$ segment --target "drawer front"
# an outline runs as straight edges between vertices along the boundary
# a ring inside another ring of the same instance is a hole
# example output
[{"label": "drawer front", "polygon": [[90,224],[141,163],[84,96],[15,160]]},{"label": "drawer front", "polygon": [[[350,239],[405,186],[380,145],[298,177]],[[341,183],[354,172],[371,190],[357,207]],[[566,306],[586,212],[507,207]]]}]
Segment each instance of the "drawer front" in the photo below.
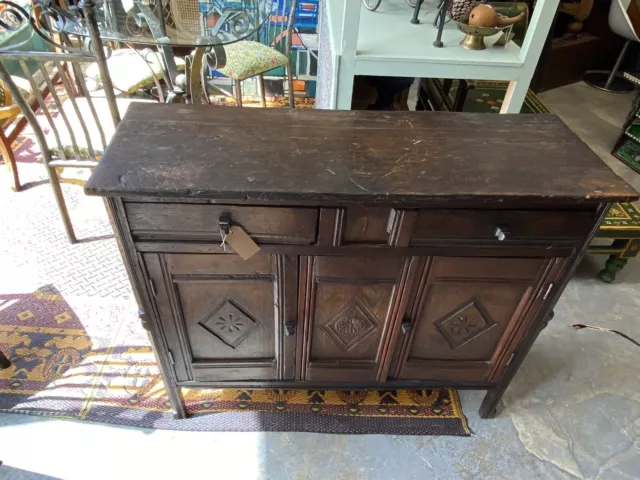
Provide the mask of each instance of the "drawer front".
[{"label": "drawer front", "polygon": [[346,245],[371,244],[384,245],[389,243],[392,216],[393,210],[388,207],[382,207],[359,205],[354,205],[346,208],[344,215],[341,244]]},{"label": "drawer front", "polygon": [[[557,211],[533,210],[454,210],[423,210],[418,213],[415,227],[409,245],[417,246],[444,239],[505,242],[535,240],[568,240],[575,241],[584,239],[597,220],[596,211],[573,211],[569,210]],[[499,235],[498,229],[503,233],[503,237]]]},{"label": "drawer front", "polygon": [[188,240],[221,241],[219,222],[221,215],[228,214],[233,224],[241,225],[257,243],[272,243],[308,245],[315,242],[319,209],[311,208],[291,208],[215,205],[146,203],[126,203],[125,207],[130,228],[135,240]]}]

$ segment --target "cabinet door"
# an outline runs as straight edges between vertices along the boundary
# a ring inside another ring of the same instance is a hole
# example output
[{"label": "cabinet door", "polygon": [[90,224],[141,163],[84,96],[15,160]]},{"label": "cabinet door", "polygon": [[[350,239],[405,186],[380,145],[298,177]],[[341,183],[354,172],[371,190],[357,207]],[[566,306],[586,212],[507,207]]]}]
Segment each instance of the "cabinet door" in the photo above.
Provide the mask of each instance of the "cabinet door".
[{"label": "cabinet door", "polygon": [[343,257],[301,257],[300,296],[305,300],[299,302],[300,317],[304,319],[304,332],[299,339],[299,378],[307,381],[347,383],[369,383],[377,381],[382,374],[387,357],[392,324],[399,318],[406,302],[402,293],[405,287],[407,273],[412,267],[412,261],[404,257]]},{"label": "cabinet door", "polygon": [[533,313],[535,296],[540,300],[545,296],[542,284],[558,262],[552,259],[534,258],[521,259],[511,258],[452,258],[436,257],[428,260],[423,271],[416,296],[418,300],[403,323],[404,336],[392,376],[399,380],[435,380],[469,382],[493,382],[509,360],[510,353],[524,318]]},{"label": "cabinet door", "polygon": [[288,257],[260,253],[246,261],[234,254],[203,255],[179,254],[144,254],[144,260],[156,299],[156,304],[161,323],[173,360],[178,381],[210,382],[223,381],[277,380],[293,379],[295,336],[287,336],[286,324],[290,334],[295,326],[297,279],[297,261]]}]

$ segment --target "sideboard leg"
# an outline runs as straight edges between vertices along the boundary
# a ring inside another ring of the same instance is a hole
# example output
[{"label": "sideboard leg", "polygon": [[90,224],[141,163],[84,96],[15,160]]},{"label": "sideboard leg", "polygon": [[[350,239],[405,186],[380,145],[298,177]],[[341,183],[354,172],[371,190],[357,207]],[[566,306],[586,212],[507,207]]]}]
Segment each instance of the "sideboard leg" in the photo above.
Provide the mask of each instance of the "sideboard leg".
[{"label": "sideboard leg", "polygon": [[504,388],[497,387],[492,389],[488,390],[479,409],[479,414],[482,419],[491,419],[496,417],[497,413],[497,407],[504,393]]},{"label": "sideboard leg", "polygon": [[161,374],[171,405],[172,412],[175,419],[182,419],[189,418],[185,408],[183,398],[179,388],[175,383],[172,376],[163,368],[163,364],[158,357],[158,352],[155,347],[152,336],[150,334],[149,336],[157,363],[160,369]]},{"label": "sideboard leg", "polygon": [[170,403],[172,412],[175,419],[182,419],[189,418],[185,408],[183,398],[179,387],[172,381],[167,382],[171,377],[164,375],[164,372],[162,372],[162,376]]},{"label": "sideboard leg", "polygon": [[181,394],[178,387],[174,387],[170,390],[174,390],[173,394],[169,395],[171,400],[172,408],[174,419],[184,419],[189,417],[184,406],[184,402]]},{"label": "sideboard leg", "polygon": [[[172,413],[175,419],[183,419],[188,418],[180,388],[176,385],[171,376],[167,375],[163,368],[154,345],[152,341],[154,354],[156,358],[156,361],[160,369],[161,374],[171,406]],[[149,336],[151,340],[151,335],[149,335]]]},{"label": "sideboard leg", "polygon": [[523,341],[519,348],[515,353],[513,359],[505,371],[499,383],[493,388],[488,390],[479,409],[479,414],[482,419],[496,418],[498,405],[510,383],[528,352],[540,333],[548,324],[554,316],[554,312],[550,311],[545,319],[528,338]]},{"label": "sideboard leg", "polygon": [[183,419],[188,417],[184,406],[184,402],[179,387],[175,385],[172,376],[168,375],[163,363],[159,357],[159,352],[156,348],[156,345],[152,334],[148,316],[142,309],[139,309],[138,314],[142,326],[146,331],[155,359],[160,371],[171,405],[172,412],[175,419]]}]

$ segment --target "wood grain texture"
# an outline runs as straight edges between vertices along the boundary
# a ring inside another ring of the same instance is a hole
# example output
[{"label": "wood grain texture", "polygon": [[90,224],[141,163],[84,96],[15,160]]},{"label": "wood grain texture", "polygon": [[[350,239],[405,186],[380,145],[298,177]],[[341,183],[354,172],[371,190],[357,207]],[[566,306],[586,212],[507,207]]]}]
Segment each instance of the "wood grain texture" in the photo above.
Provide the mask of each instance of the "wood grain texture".
[{"label": "wood grain texture", "polygon": [[512,240],[543,239],[547,238],[556,239],[569,239],[582,240],[589,232],[597,217],[596,208],[588,211],[568,211],[516,210],[468,210],[464,209],[436,210],[423,210],[418,212],[416,224],[411,237],[410,245],[414,246],[424,244],[435,239],[472,239],[497,241],[495,233],[497,227],[501,227],[505,232],[504,242],[508,243]]},{"label": "wood grain texture", "polygon": [[172,410],[176,418],[181,419],[187,416],[181,393],[176,385],[177,379],[173,366],[166,353],[168,349],[167,338],[158,319],[156,307],[149,288],[148,277],[141,254],[136,251],[124,210],[124,206],[121,198],[105,198],[104,201],[108,217],[112,226],[117,244],[127,271],[139,309],[147,320],[143,326],[150,333],[149,337],[160,372],[165,383],[172,406]]},{"label": "wood grain texture", "polygon": [[384,203],[496,199],[507,203],[512,200],[550,198],[570,202],[627,201],[638,198],[637,193],[617,176],[554,115],[492,115],[460,113],[302,111],[270,109],[251,110],[177,105],[134,104],[127,112],[102,160],[85,187],[87,194],[126,196],[157,195],[187,198],[216,198],[220,200],[310,201],[327,206],[335,202],[367,202]]},{"label": "wood grain texture", "polygon": [[381,244],[383,245],[388,243],[390,233],[388,228],[392,209],[387,207],[380,207],[360,205],[354,205],[347,208],[344,221],[344,226],[342,230],[342,240],[341,244],[345,245],[364,244]]},{"label": "wood grain texture", "polygon": [[[252,111],[163,105],[132,107],[86,191],[107,196],[107,205],[142,309],[141,318],[150,331],[177,416],[185,416],[177,386],[269,388],[426,388],[450,386],[491,389],[480,412],[490,416],[561,293],[608,206],[607,201],[636,198],[636,193],[617,177],[553,116],[430,115],[410,113]],[[231,222],[242,226],[262,249],[247,261],[220,245],[219,216],[231,213]],[[506,237],[496,239],[496,226]]]},{"label": "wood grain texture", "polygon": [[[550,242],[536,242],[522,243],[517,246],[513,241],[509,245],[497,244],[491,245],[457,242],[449,240],[418,247],[391,247],[374,245],[330,247],[286,245],[270,245],[262,246],[261,250],[266,253],[297,255],[335,255],[378,256],[385,255],[392,256],[423,255],[477,257],[547,257],[570,256],[576,248],[574,244],[555,245]],[[136,242],[136,248],[142,252],[204,253],[225,253],[219,243],[177,242]]]},{"label": "wood grain texture", "polygon": [[305,208],[249,207],[187,204],[132,203],[125,206],[128,220],[134,238],[139,239],[164,240],[179,239],[208,240],[221,241],[219,222],[221,215],[227,215],[233,225],[239,225],[256,241],[267,243],[292,244],[308,244],[315,243],[319,209]]},{"label": "wood grain texture", "polygon": [[293,349],[295,341],[284,334],[284,323],[295,322],[295,294],[297,265],[292,259],[259,253],[247,261],[238,261],[235,255],[162,255],[148,254],[145,259],[151,280],[155,283],[159,316],[168,337],[178,381],[238,380],[242,378],[256,380],[292,380],[294,360]]},{"label": "wood grain texture", "polygon": [[427,263],[423,271],[418,292],[408,320],[412,324],[400,347],[395,374],[397,380],[423,380],[489,381],[496,362],[505,364],[508,360],[502,352],[509,347],[510,332],[518,327],[550,260],[542,259],[467,259],[438,257]]},{"label": "wood grain texture", "polygon": [[375,382],[379,371],[388,334],[388,327],[393,319],[393,306],[397,301],[405,259],[401,257],[368,258],[350,257],[315,257],[311,278],[308,271],[303,288],[310,297],[306,302],[309,306],[304,318],[307,347],[302,361],[305,380],[343,382],[354,380]]}]

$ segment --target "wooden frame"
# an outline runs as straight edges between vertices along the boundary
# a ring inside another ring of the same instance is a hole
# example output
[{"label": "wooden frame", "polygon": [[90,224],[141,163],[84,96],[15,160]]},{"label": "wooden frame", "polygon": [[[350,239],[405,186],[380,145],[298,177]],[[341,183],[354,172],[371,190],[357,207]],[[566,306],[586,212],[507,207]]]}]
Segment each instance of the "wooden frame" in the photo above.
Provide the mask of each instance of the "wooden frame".
[{"label": "wooden frame", "polygon": [[[477,247],[452,247],[448,254],[442,251],[443,245],[435,245],[427,249],[396,245],[383,247],[342,245],[340,240],[334,245],[325,247],[313,245],[295,248],[290,245],[275,245],[271,248],[263,248],[263,253],[276,256],[301,254],[341,256],[348,258],[354,255],[378,258],[384,253],[396,256],[428,254],[434,255],[475,256],[481,254],[493,258],[519,258],[547,256],[548,260],[526,309],[521,314],[526,320],[519,329],[510,334],[510,344],[518,347],[514,350],[506,349],[497,360],[490,379],[473,381],[451,380],[412,381],[402,380],[387,380],[387,372],[393,372],[397,367],[393,345],[398,339],[401,317],[397,317],[389,327],[398,333],[388,336],[381,348],[385,353],[381,365],[386,365],[375,377],[365,381],[354,380],[354,375],[363,368],[369,368],[369,364],[353,363],[354,372],[344,377],[345,387],[336,386],[335,377],[313,376],[309,379],[304,364],[310,348],[309,340],[308,309],[304,295],[298,302],[298,343],[294,355],[296,359],[295,380],[237,381],[234,375],[224,380],[224,375],[218,380],[182,380],[176,377],[177,354],[176,347],[170,347],[169,332],[165,323],[161,321],[157,298],[160,288],[141,252],[189,252],[202,254],[223,253],[220,248],[203,250],[191,243],[185,244],[186,249],[179,248],[179,243],[160,243],[138,242],[132,235],[130,219],[126,207],[128,199],[107,198],[106,202],[112,224],[140,306],[140,317],[144,327],[149,330],[159,364],[165,380],[176,418],[187,417],[179,387],[228,388],[366,388],[419,388],[445,387],[463,389],[484,389],[488,391],[480,410],[482,418],[495,417],[498,403],[536,337],[553,316],[553,308],[570,277],[586,251],[586,246],[597,231],[597,226],[609,204],[601,204],[589,233],[581,241],[582,248],[567,248],[563,250],[535,247],[500,247],[493,252],[480,242]],[[408,285],[416,280],[417,264],[408,263],[403,267],[402,286],[395,294],[390,311],[396,311],[417,293],[409,291]],[[344,216],[340,222],[325,223],[325,232],[318,231],[318,239],[329,236],[340,238],[340,231],[344,230]],[[305,258],[312,262],[313,257],[300,257],[300,286],[310,279],[306,279]],[[187,205],[192,203],[189,199],[173,199]],[[332,368],[329,364],[316,364],[315,367]],[[413,230],[409,222],[402,228]],[[393,237],[408,238],[399,233]],[[179,308],[178,303],[171,308]]]},{"label": "wooden frame", "polygon": [[[10,105],[0,109],[0,115],[3,118],[13,118],[12,122],[7,125],[12,127],[9,136],[5,134],[4,129],[0,129],[0,153],[4,159],[6,165],[10,168],[13,178],[13,190],[17,192],[21,191],[22,187],[19,180],[19,174],[16,161],[13,150],[12,145],[27,125],[29,120],[24,116],[20,116],[20,109],[18,105]],[[36,97],[30,105],[32,111],[36,114],[40,106]],[[45,83],[40,94],[45,101],[49,94],[49,88]],[[56,73],[51,80],[54,85],[58,84],[60,80],[60,75]]]},{"label": "wooden frame", "polygon": [[[286,45],[283,53],[287,59],[287,64],[285,67],[288,87],[289,107],[295,109],[295,96],[291,63],[291,59],[293,30],[295,22],[295,14],[298,4],[298,0],[285,0],[285,2],[290,2],[289,13],[287,25]],[[266,107],[266,101],[264,79],[264,72],[254,75],[257,79],[257,88],[261,103],[261,107]],[[236,106],[243,107],[242,94],[242,81],[253,77],[241,78],[234,78],[234,89]],[[204,88],[206,91],[206,83]]]},{"label": "wooden frame", "polygon": [[[228,109],[213,115],[206,109],[171,111],[181,106],[140,104],[130,109],[101,165],[84,188],[88,194],[106,196],[111,218],[142,311],[141,320],[151,334],[176,416],[185,416],[180,387],[377,389],[450,387],[489,389],[480,412],[484,418],[494,416],[501,397],[576,268],[611,202],[635,200],[638,194],[616,176],[557,119],[549,115],[514,116],[401,112],[299,112]],[[227,237],[238,227],[260,246],[260,252],[245,259],[225,246]],[[190,164],[178,177],[167,178],[165,167],[183,152],[188,138]],[[266,135],[275,128],[315,132],[291,152],[291,138]],[[147,130],[152,117],[155,140],[141,148],[136,131]],[[199,132],[225,132],[215,138],[220,156],[211,156],[210,136]],[[526,175],[532,159],[536,159],[536,176]],[[241,128],[251,119],[251,141]],[[225,155],[243,159],[239,163],[228,162]],[[133,157],[138,163],[134,173],[128,164]],[[489,156],[492,160],[490,176],[485,175]]]},{"label": "wooden frame", "polygon": [[[64,45],[58,45],[63,52],[0,51],[0,60],[17,60],[30,84],[37,103],[43,113],[54,136],[59,158],[54,158],[44,131],[37,118],[34,110],[17,86],[2,62],[0,62],[0,77],[27,121],[32,127],[43,157],[43,163],[49,179],[67,237],[71,244],[77,241],[61,187],[57,167],[82,168],[94,168],[97,164],[96,156],[85,117],[91,116],[98,131],[102,148],[106,149],[107,142],[103,128],[92,98],[81,71],[80,64],[96,62],[101,76],[110,118],[115,129],[120,121],[120,116],[106,62],[105,54],[98,32],[93,3],[83,6],[86,22],[95,51],[91,53],[75,49],[64,35],[62,36]],[[73,153],[67,158],[66,147],[61,140],[61,136],[32,72],[28,68],[26,61],[35,62],[47,86],[73,147]],[[79,132],[74,130],[63,106],[63,102],[56,91],[55,79],[61,80],[66,95],[80,124]],[[82,113],[76,98],[80,92],[88,105],[88,112]],[[84,135],[86,150],[79,148],[76,136]],[[73,73],[74,81],[69,74]]]}]

